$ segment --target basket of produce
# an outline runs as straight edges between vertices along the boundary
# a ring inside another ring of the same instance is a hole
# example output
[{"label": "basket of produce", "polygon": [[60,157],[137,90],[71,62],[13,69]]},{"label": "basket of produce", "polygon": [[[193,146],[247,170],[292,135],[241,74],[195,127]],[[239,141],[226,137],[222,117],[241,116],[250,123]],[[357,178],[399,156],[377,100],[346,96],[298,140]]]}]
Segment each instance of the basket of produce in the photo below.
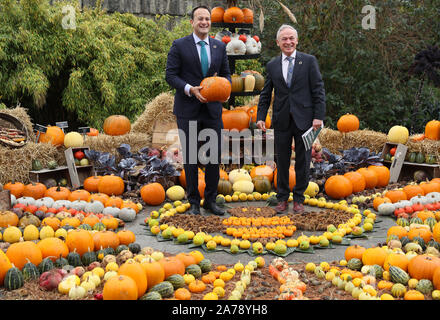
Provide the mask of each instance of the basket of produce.
[{"label": "basket of produce", "polygon": [[13,148],[20,148],[27,144],[28,138],[28,131],[25,125],[17,118],[8,114],[2,113],[0,111],[0,143],[5,146]]}]

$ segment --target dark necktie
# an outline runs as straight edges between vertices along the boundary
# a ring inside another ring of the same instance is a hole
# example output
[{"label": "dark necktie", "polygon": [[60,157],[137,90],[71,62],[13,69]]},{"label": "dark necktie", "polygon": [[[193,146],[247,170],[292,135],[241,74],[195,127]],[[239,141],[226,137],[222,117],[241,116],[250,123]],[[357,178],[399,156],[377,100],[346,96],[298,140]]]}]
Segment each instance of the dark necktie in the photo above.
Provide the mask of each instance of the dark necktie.
[{"label": "dark necktie", "polygon": [[290,88],[291,84],[292,77],[293,73],[294,65],[293,63],[294,57],[293,57],[289,56],[291,57],[287,57],[285,58],[289,61],[288,68],[287,77],[286,82],[288,87]]},{"label": "dark necktie", "polygon": [[202,40],[197,43],[200,44],[201,48],[201,64],[203,77],[206,77],[209,67],[208,57],[206,48],[206,44],[205,41]]}]

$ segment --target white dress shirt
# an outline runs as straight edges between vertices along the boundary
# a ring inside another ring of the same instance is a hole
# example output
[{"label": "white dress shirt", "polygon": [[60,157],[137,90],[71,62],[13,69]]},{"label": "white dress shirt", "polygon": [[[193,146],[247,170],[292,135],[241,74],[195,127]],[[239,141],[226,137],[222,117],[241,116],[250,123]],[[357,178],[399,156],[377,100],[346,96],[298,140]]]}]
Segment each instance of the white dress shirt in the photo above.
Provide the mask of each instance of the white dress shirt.
[{"label": "white dress shirt", "polygon": [[[208,59],[208,69],[211,63],[211,56],[209,42],[209,36],[208,36],[202,41],[205,41],[206,44],[205,47],[207,53]],[[199,58],[200,60],[201,58],[201,45],[198,44],[199,41],[203,40],[201,39],[194,33],[193,32],[193,36],[197,50]],[[189,84],[186,84],[184,91],[188,96],[191,96],[190,89],[193,87]]]},{"label": "white dress shirt", "polygon": [[[282,69],[283,77],[287,84],[287,76],[288,70],[289,60],[285,59],[288,57],[283,53],[282,54]],[[291,63],[295,64],[296,54],[296,49],[292,54],[291,56],[295,59],[291,61],[293,62]]]}]

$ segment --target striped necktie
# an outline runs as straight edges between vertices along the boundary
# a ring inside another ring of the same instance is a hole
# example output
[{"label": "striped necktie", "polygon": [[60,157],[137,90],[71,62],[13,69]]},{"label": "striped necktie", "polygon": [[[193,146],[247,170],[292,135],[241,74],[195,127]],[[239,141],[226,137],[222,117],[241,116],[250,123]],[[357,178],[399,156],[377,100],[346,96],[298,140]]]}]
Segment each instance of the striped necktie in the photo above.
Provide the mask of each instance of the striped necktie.
[{"label": "striped necktie", "polygon": [[208,57],[206,47],[205,48],[206,44],[205,41],[202,40],[197,43],[200,44],[201,48],[201,64],[203,77],[206,77],[207,73],[208,73],[209,65]]},{"label": "striped necktie", "polygon": [[289,56],[291,57],[287,57],[285,58],[289,61],[288,68],[287,77],[286,82],[288,87],[290,88],[291,84],[292,77],[293,73],[294,65],[293,63],[294,57],[293,57]]}]

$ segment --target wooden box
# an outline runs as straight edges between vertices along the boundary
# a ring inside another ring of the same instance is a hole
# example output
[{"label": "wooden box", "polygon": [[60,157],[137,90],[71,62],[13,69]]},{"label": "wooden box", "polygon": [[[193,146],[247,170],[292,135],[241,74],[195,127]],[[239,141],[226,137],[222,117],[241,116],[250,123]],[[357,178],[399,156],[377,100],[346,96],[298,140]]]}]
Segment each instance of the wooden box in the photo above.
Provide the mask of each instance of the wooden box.
[{"label": "wooden box", "polygon": [[0,193],[0,212],[3,211],[10,210],[11,208],[11,195],[9,190],[1,190]]},{"label": "wooden box", "polygon": [[60,166],[55,169],[44,169],[36,171],[30,171],[29,173],[29,177],[31,182],[40,182],[44,184],[46,180],[50,179],[54,179],[58,182],[59,180],[63,178],[67,180],[67,185],[71,187],[71,181],[68,168],[67,166]]},{"label": "wooden box", "polygon": [[169,146],[176,143],[180,145],[180,142],[178,133],[177,122],[169,122],[157,121],[154,126],[152,138],[152,148],[160,148],[164,146]]},{"label": "wooden box", "polygon": [[79,166],[75,165],[75,161],[74,154],[75,152],[80,150],[82,151],[89,150],[89,147],[79,147],[77,148],[69,148],[65,150],[65,154],[67,166],[70,178],[72,188],[75,189],[81,188],[86,178],[95,174],[94,166],[90,164],[83,166]]}]

